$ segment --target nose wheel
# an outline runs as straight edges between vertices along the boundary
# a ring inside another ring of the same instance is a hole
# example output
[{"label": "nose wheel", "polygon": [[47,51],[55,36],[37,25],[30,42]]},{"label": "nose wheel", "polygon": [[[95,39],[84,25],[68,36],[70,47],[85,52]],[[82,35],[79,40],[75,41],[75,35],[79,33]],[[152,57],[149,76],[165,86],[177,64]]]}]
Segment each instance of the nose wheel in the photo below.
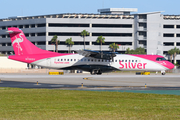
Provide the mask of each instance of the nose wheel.
[{"label": "nose wheel", "polygon": [[161,74],[164,75],[167,73],[165,71],[161,71]]},{"label": "nose wheel", "polygon": [[167,74],[165,73],[165,72],[161,74],[163,75]]}]

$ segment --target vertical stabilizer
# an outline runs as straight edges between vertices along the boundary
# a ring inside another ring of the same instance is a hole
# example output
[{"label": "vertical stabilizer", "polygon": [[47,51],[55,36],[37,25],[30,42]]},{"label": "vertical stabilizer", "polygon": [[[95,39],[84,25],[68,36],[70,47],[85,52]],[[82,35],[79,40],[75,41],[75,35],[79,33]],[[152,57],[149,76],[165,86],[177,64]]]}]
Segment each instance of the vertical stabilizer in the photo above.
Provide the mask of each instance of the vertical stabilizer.
[{"label": "vertical stabilizer", "polygon": [[15,54],[16,55],[22,55],[37,54],[50,53],[49,51],[43,50],[37,47],[26,38],[22,30],[18,28],[12,27],[10,29],[9,27],[7,32],[9,32],[12,44]]}]

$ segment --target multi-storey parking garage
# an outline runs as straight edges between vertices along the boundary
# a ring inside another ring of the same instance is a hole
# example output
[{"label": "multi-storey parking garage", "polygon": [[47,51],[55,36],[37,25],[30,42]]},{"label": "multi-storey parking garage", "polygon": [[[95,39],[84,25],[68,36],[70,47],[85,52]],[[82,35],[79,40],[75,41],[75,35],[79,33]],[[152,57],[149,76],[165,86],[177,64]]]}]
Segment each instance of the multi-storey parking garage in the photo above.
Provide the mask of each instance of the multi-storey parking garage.
[{"label": "multi-storey parking garage", "polygon": [[[100,50],[100,46],[96,42],[97,37],[101,35],[105,38],[105,44],[103,44],[102,49],[104,51],[110,51],[109,44],[116,42],[119,46],[119,49],[117,51],[120,53],[124,53],[127,48],[134,49],[138,47],[142,47],[146,49],[147,54],[153,54],[166,55],[167,51],[175,47],[180,48],[180,16],[172,15],[162,15],[161,12],[153,12],[138,14],[132,14],[129,12],[136,12],[138,9],[116,8],[110,8],[108,9],[99,9],[100,14],[78,14],[74,13],[62,14],[42,15],[38,16],[16,17],[11,17],[3,19],[0,19],[0,54],[11,54],[13,51],[8,33],[6,33],[8,27],[17,27],[22,29],[28,39],[33,43],[39,47],[47,50],[54,51],[55,47],[50,41],[54,35],[58,35],[58,39],[60,40],[58,47],[59,52],[67,52],[69,47],[65,43],[66,39],[72,37],[72,41],[74,41],[74,45],[72,46],[71,50],[75,51],[76,50],[83,49],[84,44],[83,39],[80,35],[81,31],[86,30],[91,34],[85,38],[86,49],[96,50]],[[178,55],[176,60],[180,60],[180,56]]]}]

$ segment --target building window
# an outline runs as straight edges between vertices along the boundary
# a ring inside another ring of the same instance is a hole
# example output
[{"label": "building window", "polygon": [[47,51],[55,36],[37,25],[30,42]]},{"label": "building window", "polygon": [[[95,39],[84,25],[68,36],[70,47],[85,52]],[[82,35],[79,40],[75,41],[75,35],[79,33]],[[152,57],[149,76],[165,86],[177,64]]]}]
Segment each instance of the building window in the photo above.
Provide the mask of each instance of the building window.
[{"label": "building window", "polygon": [[19,28],[23,28],[23,25],[19,25]]},{"label": "building window", "polygon": [[[120,46],[131,46],[132,44],[132,42],[116,42],[114,43],[118,44]],[[113,43],[115,42],[112,42],[106,42],[102,45],[109,45]],[[92,42],[93,45],[98,45],[100,44],[96,42]],[[84,44],[84,43],[83,42],[83,44]]]},{"label": "building window", "polygon": [[46,42],[37,42],[37,45],[46,45]]},{"label": "building window", "polygon": [[174,34],[169,34],[171,33],[167,34],[169,33],[165,34],[163,34],[163,37],[174,37]]},{"label": "building window", "polygon": [[25,25],[25,28],[29,28],[29,25]]},{"label": "building window", "polygon": [[132,37],[132,33],[92,33],[92,36],[112,36],[125,37]]},{"label": "building window", "polygon": [[89,27],[89,24],[70,24],[56,23],[49,23],[49,27]]},{"label": "building window", "polygon": [[172,42],[165,42],[164,41],[163,46],[174,46],[174,43]]},{"label": "building window", "polygon": [[176,37],[180,37],[180,34],[177,34]]},{"label": "building window", "polygon": [[114,28],[132,28],[132,24],[92,24],[92,27],[101,27]]},{"label": "building window", "polygon": [[29,34],[33,37],[34,35],[35,37],[35,33],[34,33]]},{"label": "building window", "polygon": [[176,28],[180,28],[180,25],[177,25]]},{"label": "building window", "polygon": [[37,33],[37,36],[46,36],[46,33]]},{"label": "building window", "polygon": [[46,24],[44,23],[42,24],[38,24],[37,27],[46,27]]},{"label": "building window", "polygon": [[29,37],[29,33],[25,33],[25,36],[28,37]]},{"label": "building window", "polygon": [[35,24],[33,24],[32,23],[31,28],[35,28]]},{"label": "building window", "polygon": [[2,38],[6,38],[6,35],[2,35]]},{"label": "building window", "polygon": [[180,42],[178,42],[177,41],[176,46],[180,46]]},{"label": "building window", "polygon": [[163,25],[163,28],[174,28],[174,25]]},{"label": "building window", "polygon": [[59,32],[49,32],[49,36],[55,36],[53,35],[62,36],[80,36],[82,34],[80,33],[73,33]]},{"label": "building window", "polygon": [[2,30],[5,30],[7,28],[4,26],[3,25]]},{"label": "building window", "polygon": [[168,51],[163,51],[163,54],[168,54]]}]

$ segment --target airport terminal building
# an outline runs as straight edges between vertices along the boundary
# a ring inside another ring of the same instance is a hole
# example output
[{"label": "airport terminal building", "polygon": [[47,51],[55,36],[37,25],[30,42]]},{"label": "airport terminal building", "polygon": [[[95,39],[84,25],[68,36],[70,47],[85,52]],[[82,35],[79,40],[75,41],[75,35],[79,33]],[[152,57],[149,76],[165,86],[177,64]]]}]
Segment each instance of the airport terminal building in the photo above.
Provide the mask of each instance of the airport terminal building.
[{"label": "airport terminal building", "polygon": [[[180,15],[164,15],[160,12],[138,13],[134,14],[131,12],[137,12],[137,8],[110,8],[106,9],[98,9],[99,14],[79,13],[57,14],[46,15],[32,16],[21,17],[19,16],[15,17],[11,17],[3,19],[0,19],[0,54],[12,54],[13,50],[11,45],[11,41],[7,32],[6,32],[8,27],[17,27],[22,29],[28,39],[33,43],[42,49],[45,49],[50,51],[54,51],[55,47],[50,41],[54,35],[58,35],[58,40],[60,40],[58,47],[59,52],[68,52],[68,47],[66,43],[65,44],[66,39],[71,38],[74,44],[70,50],[74,51],[84,48],[84,44],[83,39],[80,35],[83,30],[87,30],[90,34],[85,39],[86,49],[96,50],[100,50],[100,45],[96,43],[97,37],[102,35],[105,39],[105,42],[102,47],[102,51],[110,51],[109,45],[114,42],[119,45],[119,49],[117,49],[117,52],[121,53],[125,52],[127,48],[134,49],[141,47],[145,48],[148,54],[155,54],[162,55],[166,56],[168,50],[172,49],[175,47],[180,48]],[[180,59],[180,55],[176,57],[179,62]]]}]

